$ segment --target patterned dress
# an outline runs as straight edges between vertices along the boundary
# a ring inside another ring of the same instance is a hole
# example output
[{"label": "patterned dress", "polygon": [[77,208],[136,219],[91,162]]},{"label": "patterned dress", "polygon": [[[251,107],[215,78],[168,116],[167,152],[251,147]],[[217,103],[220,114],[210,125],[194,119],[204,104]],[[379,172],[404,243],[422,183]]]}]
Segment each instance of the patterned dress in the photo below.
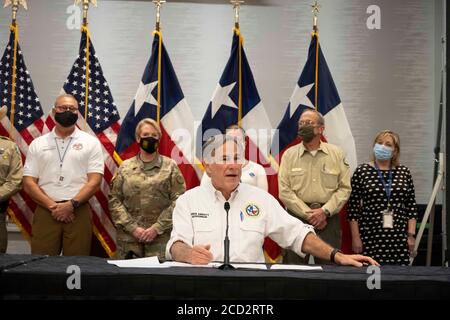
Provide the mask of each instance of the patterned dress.
[{"label": "patterned dress", "polygon": [[[383,228],[382,210],[387,209],[388,199],[383,184],[379,178],[376,168],[369,164],[361,164],[356,170],[351,180],[352,192],[348,204],[348,220],[358,222],[363,248],[363,254],[370,256],[382,264],[392,264],[407,265],[409,262],[409,252],[407,242],[407,227],[409,219],[417,219],[417,211],[413,181],[409,169],[402,165],[397,166],[393,168],[391,197],[390,204],[393,211],[394,223],[394,227],[390,229]],[[387,184],[389,177],[389,170],[381,170],[382,175]]]}]

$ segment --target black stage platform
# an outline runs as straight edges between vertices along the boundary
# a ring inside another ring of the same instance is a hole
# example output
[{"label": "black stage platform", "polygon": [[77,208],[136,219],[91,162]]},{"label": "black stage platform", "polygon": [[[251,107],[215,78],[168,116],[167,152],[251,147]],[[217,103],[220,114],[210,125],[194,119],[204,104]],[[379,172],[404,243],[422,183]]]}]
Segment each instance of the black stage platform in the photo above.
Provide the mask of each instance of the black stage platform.
[{"label": "black stage platform", "polygon": [[[239,270],[225,271],[208,268],[187,268],[145,269],[141,268],[123,269],[107,263],[105,259],[94,257],[56,257],[21,255],[0,255],[0,294],[2,299],[220,299],[254,299],[258,300],[321,299],[450,299],[450,269],[438,267],[414,267],[382,266],[381,271],[381,289],[368,290],[367,281],[371,274],[367,274],[367,268],[360,268],[333,266],[324,266],[322,271],[291,271]],[[81,271],[81,289],[68,290],[66,283],[71,274],[66,272],[70,265],[77,265]]]}]

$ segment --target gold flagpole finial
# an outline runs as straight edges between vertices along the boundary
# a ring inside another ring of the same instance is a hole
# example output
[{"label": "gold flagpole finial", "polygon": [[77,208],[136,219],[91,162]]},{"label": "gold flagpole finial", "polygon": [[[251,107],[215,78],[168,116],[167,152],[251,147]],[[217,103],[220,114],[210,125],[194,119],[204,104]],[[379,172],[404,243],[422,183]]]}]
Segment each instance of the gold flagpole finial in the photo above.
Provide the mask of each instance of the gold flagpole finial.
[{"label": "gold flagpole finial", "polygon": [[156,25],[155,27],[156,31],[160,31],[160,11],[163,3],[167,3],[166,2],[165,0],[155,0],[151,1],[155,4],[156,10]]},{"label": "gold flagpole finial", "polygon": [[235,28],[239,29],[239,18],[240,8],[241,4],[244,4],[244,1],[240,0],[230,0],[230,2],[233,6],[233,7],[235,14]]},{"label": "gold flagpole finial", "polygon": [[317,32],[318,30],[317,23],[318,19],[318,15],[320,11],[321,5],[320,6],[316,0],[312,6],[311,4],[313,16],[313,28],[314,32]]},{"label": "gold flagpole finial", "polygon": [[27,11],[27,5],[26,0],[5,0],[4,7],[5,8],[10,5],[12,5],[12,24],[15,25],[16,23],[16,18],[19,7],[21,4]]},{"label": "gold flagpole finial", "polygon": [[75,5],[77,5],[82,4],[83,14],[83,26],[87,27],[87,16],[89,8],[89,3],[92,3],[96,8],[97,6],[97,0],[75,0],[74,6]]}]

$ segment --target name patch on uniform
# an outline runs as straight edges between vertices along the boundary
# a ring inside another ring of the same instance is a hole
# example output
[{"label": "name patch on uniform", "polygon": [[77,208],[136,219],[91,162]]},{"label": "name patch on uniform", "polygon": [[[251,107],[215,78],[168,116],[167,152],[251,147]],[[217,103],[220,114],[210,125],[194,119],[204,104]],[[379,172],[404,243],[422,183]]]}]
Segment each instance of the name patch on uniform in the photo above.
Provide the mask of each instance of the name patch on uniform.
[{"label": "name patch on uniform", "polygon": [[247,215],[251,217],[255,217],[259,215],[260,211],[259,207],[257,205],[253,204],[249,204],[246,208],[245,211]]},{"label": "name patch on uniform", "polygon": [[191,212],[191,217],[194,218],[207,218],[209,217],[209,213],[205,213]]}]

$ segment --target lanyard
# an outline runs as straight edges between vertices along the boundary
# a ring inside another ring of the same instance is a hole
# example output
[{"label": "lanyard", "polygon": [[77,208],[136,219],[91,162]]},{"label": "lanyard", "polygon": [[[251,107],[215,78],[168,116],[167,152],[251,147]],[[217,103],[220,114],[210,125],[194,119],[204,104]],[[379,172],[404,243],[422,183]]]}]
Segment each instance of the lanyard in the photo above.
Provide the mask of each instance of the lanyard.
[{"label": "lanyard", "polygon": [[392,188],[392,179],[393,173],[391,167],[389,170],[389,175],[388,182],[387,186],[386,183],[380,170],[378,165],[375,160],[374,163],[374,164],[378,174],[379,179],[382,183],[386,193],[388,199],[388,203],[389,205]]},{"label": "lanyard", "polygon": [[58,144],[57,139],[58,138],[55,138],[55,142],[57,149],[60,162],[60,169],[62,169],[63,162],[66,155],[67,151],[69,148],[70,144],[72,140],[72,137],[71,137],[63,154],[61,158],[61,155]]}]

